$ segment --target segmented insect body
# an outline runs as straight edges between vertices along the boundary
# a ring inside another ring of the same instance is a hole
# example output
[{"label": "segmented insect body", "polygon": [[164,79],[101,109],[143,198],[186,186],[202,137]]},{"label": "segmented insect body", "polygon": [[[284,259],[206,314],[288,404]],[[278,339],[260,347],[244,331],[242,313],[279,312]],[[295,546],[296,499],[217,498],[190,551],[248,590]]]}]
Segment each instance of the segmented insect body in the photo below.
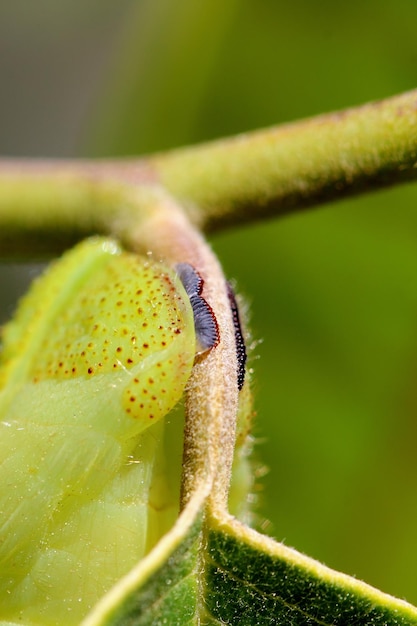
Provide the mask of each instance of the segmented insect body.
[{"label": "segmented insect body", "polygon": [[[210,349],[216,346],[220,339],[217,321],[213,311],[207,302],[201,295],[204,282],[198,272],[189,263],[181,263],[176,265],[176,269],[191,303],[194,315],[195,330],[198,343],[202,352]],[[241,325],[237,301],[231,284],[227,282],[226,284],[228,296],[234,324],[237,362],[237,379],[239,391],[243,388],[245,377],[245,372],[247,356],[246,348]]]},{"label": "segmented insect body", "polygon": [[190,265],[186,263],[181,263],[176,265],[176,270],[187,294],[190,300],[194,315],[194,322],[197,341],[201,352],[206,351],[216,346],[220,340],[218,326],[216,318],[212,309],[205,299],[201,295],[204,282],[198,272]]},{"label": "segmented insect body", "polygon": [[148,525],[152,516],[152,533],[156,538],[176,519],[178,496],[163,481],[155,459],[162,457],[163,418],[180,398],[191,371],[196,351],[192,307],[180,280],[173,270],[123,252],[112,241],[96,239],[84,242],[57,262],[24,299],[13,321],[5,327],[0,377],[0,621],[63,625],[78,624],[91,606],[144,555],[151,543]]},{"label": "segmented insect body", "polygon": [[239,311],[234,291],[230,283],[227,283],[227,288],[230,305],[232,313],[235,332],[235,337],[237,360],[237,376],[238,388],[240,391],[243,387],[245,379],[245,375],[247,355],[246,348],[241,325]]}]

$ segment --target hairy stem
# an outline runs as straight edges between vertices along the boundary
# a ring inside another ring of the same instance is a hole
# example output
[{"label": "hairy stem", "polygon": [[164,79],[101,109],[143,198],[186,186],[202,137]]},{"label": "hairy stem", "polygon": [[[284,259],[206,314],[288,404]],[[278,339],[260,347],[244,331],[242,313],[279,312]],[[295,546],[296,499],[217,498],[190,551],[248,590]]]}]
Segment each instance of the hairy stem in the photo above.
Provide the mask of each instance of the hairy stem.
[{"label": "hairy stem", "polygon": [[276,216],[347,196],[415,179],[417,175],[417,90],[383,101],[282,126],[140,159],[112,161],[41,162],[37,161],[0,160],[0,256],[53,253],[92,233],[117,233],[121,223],[134,225],[141,214],[150,189],[163,188],[181,203],[191,223],[205,231],[216,231],[231,225]]},{"label": "hairy stem", "polygon": [[0,161],[0,256],[4,258],[14,256],[24,257],[47,256],[58,253],[85,237],[99,233],[116,235],[126,222],[135,223],[142,213],[142,206],[147,205],[148,196],[155,183],[151,173],[144,163],[129,164],[122,161],[115,162],[12,160]]},{"label": "hairy stem", "polygon": [[182,262],[190,263],[199,273],[203,280],[203,294],[215,314],[219,329],[220,341],[216,347],[196,358],[191,377],[187,386],[186,403],[185,455],[183,463],[182,504],[184,506],[203,484],[210,485],[211,496],[218,507],[226,509],[235,441],[236,422],[238,401],[236,348],[232,315],[228,297],[226,281],[219,263],[200,233],[193,227],[179,206],[165,194],[157,192],[148,198],[152,206],[147,218],[139,220],[136,228],[129,229],[122,235],[128,247],[159,257],[171,264]]},{"label": "hairy stem", "polygon": [[157,171],[159,180],[173,194],[197,209],[203,230],[215,231],[231,225],[276,216],[337,199],[417,178],[417,90],[386,100],[285,125],[156,156],[150,163]]}]

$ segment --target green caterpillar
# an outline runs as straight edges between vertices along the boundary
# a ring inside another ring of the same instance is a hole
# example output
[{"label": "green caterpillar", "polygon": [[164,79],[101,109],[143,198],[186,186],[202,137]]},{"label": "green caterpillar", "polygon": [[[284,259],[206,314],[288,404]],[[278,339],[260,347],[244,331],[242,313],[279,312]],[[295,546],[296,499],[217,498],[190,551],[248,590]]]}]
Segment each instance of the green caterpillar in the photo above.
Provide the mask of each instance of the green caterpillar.
[{"label": "green caterpillar", "polygon": [[[51,267],[24,298],[13,321],[4,328],[0,368],[0,624],[50,625],[78,624],[95,602],[150,549],[176,518],[178,495],[164,466],[174,455],[180,473],[181,458],[179,444],[172,453],[162,447],[167,427],[163,418],[178,403],[190,374],[196,350],[193,311],[177,273],[149,260],[124,252],[111,240],[91,239],[79,245]],[[180,438],[181,423],[169,436]]]}]

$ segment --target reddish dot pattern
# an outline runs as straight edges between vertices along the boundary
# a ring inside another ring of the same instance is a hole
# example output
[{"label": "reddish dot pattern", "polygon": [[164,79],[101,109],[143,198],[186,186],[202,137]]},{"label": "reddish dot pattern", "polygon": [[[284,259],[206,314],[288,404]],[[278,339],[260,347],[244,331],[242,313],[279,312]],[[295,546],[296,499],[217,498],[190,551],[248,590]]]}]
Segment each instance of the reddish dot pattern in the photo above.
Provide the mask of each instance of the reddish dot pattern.
[{"label": "reddish dot pattern", "polygon": [[[184,321],[177,290],[170,277],[156,265],[139,264],[135,256],[127,254],[117,258],[117,263],[112,263],[81,287],[75,299],[66,305],[44,339],[32,377],[39,380],[43,378],[70,378],[78,376],[89,376],[125,368],[130,369],[148,355],[149,351],[157,352],[172,345],[177,334],[183,330]],[[146,290],[138,289],[138,284],[146,284]]]},{"label": "reddish dot pattern", "polygon": [[[96,254],[103,256],[96,271],[81,271],[77,266],[85,261],[88,245],[95,247],[90,243],[84,243],[63,257],[39,283],[18,312],[16,325],[11,324],[7,332],[10,345],[32,344],[34,356],[29,377],[34,384],[46,379],[63,380],[80,379],[93,380],[99,385],[100,375],[112,374],[113,387],[120,388],[121,405],[128,416],[137,419],[156,420],[167,412],[180,397],[191,369],[195,351],[192,311],[187,297],[174,272],[163,266],[132,254],[108,252],[104,247]],[[43,293],[48,293],[55,309],[49,323],[45,324],[45,307],[38,304]],[[37,340],[26,330],[13,336],[19,323],[31,320]],[[63,295],[63,285],[68,286],[68,271],[77,272],[76,288]]]}]

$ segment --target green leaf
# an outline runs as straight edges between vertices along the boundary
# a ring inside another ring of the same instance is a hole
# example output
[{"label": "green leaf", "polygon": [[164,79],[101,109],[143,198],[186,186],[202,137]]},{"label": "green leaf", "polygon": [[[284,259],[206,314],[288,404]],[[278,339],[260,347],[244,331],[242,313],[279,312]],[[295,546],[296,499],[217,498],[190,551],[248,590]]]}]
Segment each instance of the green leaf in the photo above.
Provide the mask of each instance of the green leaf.
[{"label": "green leaf", "polygon": [[[203,527],[199,515],[191,525],[186,512],[164,541],[131,575],[125,578],[84,622],[82,626],[140,626],[160,624],[180,625],[191,624],[253,625],[312,626],[409,626],[417,624],[417,609],[348,576],[338,573],[303,555],[255,532],[226,515],[208,516]],[[179,543],[180,527],[185,530]]]},{"label": "green leaf", "polygon": [[240,525],[234,521],[213,520],[213,524],[208,534],[206,564],[206,603],[208,614],[214,618],[213,623],[251,625],[255,624],[304,625],[370,625],[393,626],[417,624],[417,609],[378,591],[352,578],[333,571],[293,550],[260,535]]}]

